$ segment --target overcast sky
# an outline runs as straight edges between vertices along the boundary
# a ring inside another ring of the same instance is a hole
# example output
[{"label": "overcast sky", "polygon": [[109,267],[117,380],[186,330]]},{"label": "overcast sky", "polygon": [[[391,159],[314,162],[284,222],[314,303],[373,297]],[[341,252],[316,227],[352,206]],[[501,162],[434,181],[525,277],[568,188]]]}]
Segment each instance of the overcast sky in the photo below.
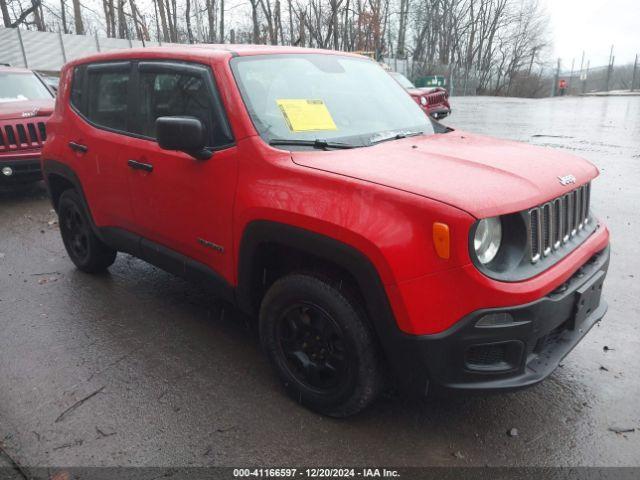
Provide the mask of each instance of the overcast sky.
[{"label": "overcast sky", "polygon": [[574,57],[577,70],[580,68],[582,50],[586,51],[585,59],[591,59],[591,66],[607,65],[611,45],[614,45],[615,63],[618,65],[633,62],[636,53],[640,53],[640,0],[544,0],[551,20],[551,32],[554,45],[555,57],[561,57],[563,69],[570,69]]}]

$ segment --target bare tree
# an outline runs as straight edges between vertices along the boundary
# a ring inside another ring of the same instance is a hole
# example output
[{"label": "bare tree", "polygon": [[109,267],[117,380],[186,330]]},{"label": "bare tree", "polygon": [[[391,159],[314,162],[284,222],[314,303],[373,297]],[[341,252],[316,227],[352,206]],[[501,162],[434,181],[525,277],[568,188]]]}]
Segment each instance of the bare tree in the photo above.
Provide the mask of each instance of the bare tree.
[{"label": "bare tree", "polygon": [[251,5],[252,21],[252,43],[256,44],[260,43],[260,26],[258,14],[259,0],[249,0]]},{"label": "bare tree", "polygon": [[409,8],[410,3],[409,0],[400,0],[399,21],[398,33],[397,38],[397,42],[396,55],[400,58],[404,58],[406,51],[406,39],[408,22]]},{"label": "bare tree", "polygon": [[194,43],[194,39],[192,30],[191,25],[191,0],[185,0],[186,4],[185,11],[185,19],[187,34],[188,43],[190,43],[190,44]]},{"label": "bare tree", "polygon": [[224,13],[225,6],[225,2],[224,0],[220,0],[220,29],[219,27],[220,35],[220,43],[225,43],[225,16],[224,18],[225,12]]},{"label": "bare tree", "polygon": [[69,34],[68,29],[66,15],[66,5],[65,0],[60,0],[60,16],[62,24],[62,32],[66,34]]},{"label": "bare tree", "polygon": [[12,26],[11,18],[10,15],[7,3],[7,0],[0,0],[0,11],[2,14],[3,21],[4,27],[9,28]]}]

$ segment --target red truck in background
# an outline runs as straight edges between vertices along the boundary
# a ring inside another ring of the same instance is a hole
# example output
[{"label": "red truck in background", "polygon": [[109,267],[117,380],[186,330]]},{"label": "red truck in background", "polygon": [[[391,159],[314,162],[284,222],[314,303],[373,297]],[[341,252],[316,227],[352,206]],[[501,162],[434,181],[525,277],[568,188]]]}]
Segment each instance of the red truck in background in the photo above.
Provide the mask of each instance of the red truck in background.
[{"label": "red truck in background", "polygon": [[409,94],[425,113],[437,120],[444,118],[451,113],[451,108],[448,100],[449,94],[446,89],[439,87],[432,87],[418,88],[406,77],[402,74],[397,72],[390,72],[390,74]]},{"label": "red truck in background", "polygon": [[46,136],[45,123],[52,113],[54,106],[54,94],[38,75],[28,69],[0,66],[0,184],[11,182],[29,182],[41,180],[40,155]]}]

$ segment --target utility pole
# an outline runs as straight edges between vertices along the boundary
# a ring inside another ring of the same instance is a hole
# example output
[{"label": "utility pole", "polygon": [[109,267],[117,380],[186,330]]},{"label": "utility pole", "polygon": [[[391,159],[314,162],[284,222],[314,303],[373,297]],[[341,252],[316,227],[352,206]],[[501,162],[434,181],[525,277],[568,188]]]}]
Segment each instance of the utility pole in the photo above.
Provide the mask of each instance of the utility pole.
[{"label": "utility pole", "polygon": [[559,76],[561,65],[561,60],[559,57],[557,60],[557,66],[553,84],[552,89],[552,95],[554,98],[557,94],[557,88],[559,80]]},{"label": "utility pole", "polygon": [[584,94],[586,91],[586,87],[588,76],[590,64],[590,60],[588,60],[587,63],[586,67],[586,71],[584,73],[582,83],[582,93]]},{"label": "utility pole", "polygon": [[612,71],[613,65],[613,61],[614,57],[613,56],[613,51],[614,47],[612,44],[611,48],[609,60],[609,63],[607,71],[606,82],[606,86],[605,91],[609,92],[610,83],[610,79]]},{"label": "utility pole", "polygon": [[575,62],[575,58],[573,58],[572,61],[571,69],[570,73],[569,82],[567,87],[567,91],[570,95],[571,93],[572,81],[573,77]]},{"label": "utility pole", "polygon": [[638,54],[636,54],[635,59],[634,65],[633,74],[630,91],[633,92],[635,87],[637,74],[638,68]]}]

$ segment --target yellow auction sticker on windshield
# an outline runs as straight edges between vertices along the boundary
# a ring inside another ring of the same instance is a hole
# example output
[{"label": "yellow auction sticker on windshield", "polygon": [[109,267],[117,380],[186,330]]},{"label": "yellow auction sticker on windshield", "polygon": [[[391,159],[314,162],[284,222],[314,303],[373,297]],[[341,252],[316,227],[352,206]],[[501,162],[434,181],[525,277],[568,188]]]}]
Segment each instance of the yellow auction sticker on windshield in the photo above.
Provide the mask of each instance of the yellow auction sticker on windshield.
[{"label": "yellow auction sticker on windshield", "polygon": [[338,130],[331,115],[325,104],[322,100],[304,99],[278,99],[276,101],[291,131],[297,132],[327,130]]}]

